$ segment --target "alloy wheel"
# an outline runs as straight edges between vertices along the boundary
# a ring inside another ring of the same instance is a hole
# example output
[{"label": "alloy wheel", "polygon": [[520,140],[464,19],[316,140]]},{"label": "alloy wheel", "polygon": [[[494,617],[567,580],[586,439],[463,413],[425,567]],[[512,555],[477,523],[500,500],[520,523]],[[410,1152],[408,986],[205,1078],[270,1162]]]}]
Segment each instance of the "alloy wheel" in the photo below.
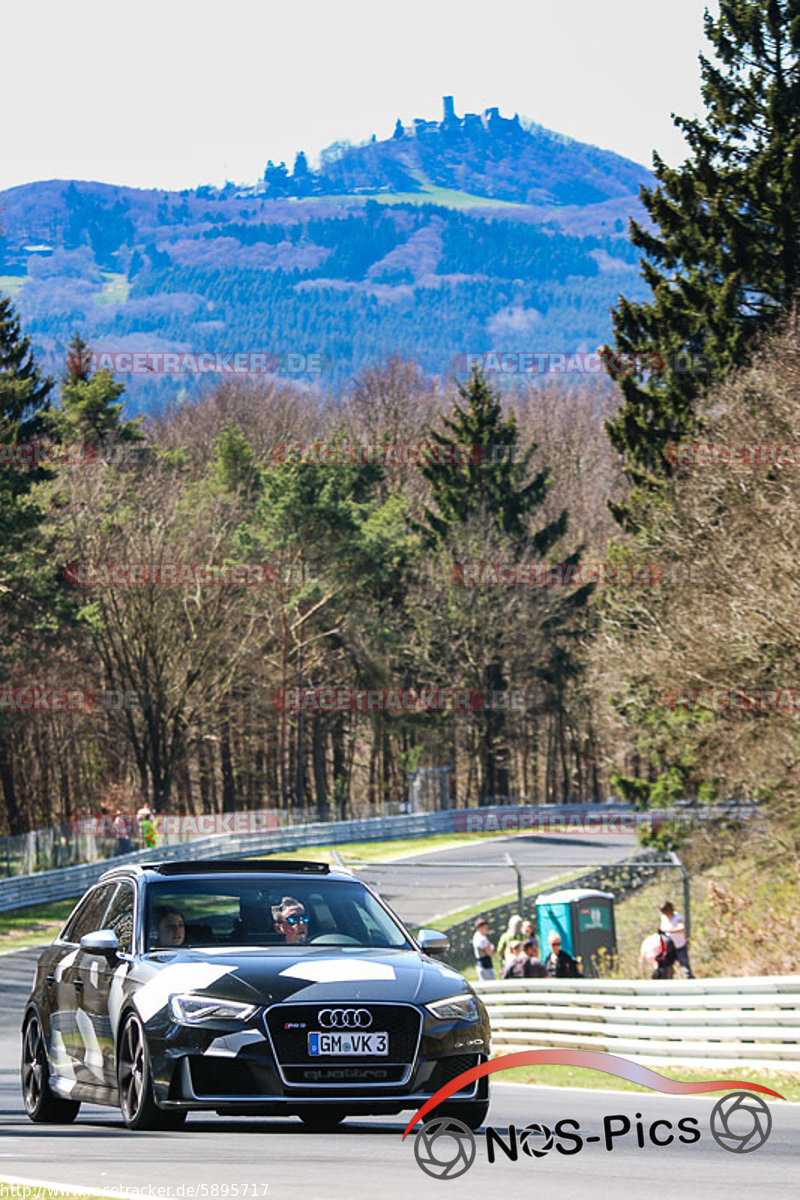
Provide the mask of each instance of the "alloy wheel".
[{"label": "alloy wheel", "polygon": [[26,1112],[33,1114],[41,1104],[44,1084],[44,1050],[41,1031],[37,1018],[33,1017],[28,1023],[25,1034],[23,1049],[22,1076],[23,1094]]},{"label": "alloy wheel", "polygon": [[134,1122],[140,1114],[145,1090],[145,1047],[143,1034],[138,1021],[131,1016],[126,1024],[121,1043],[119,1062],[119,1084],[120,1104],[126,1123]]}]

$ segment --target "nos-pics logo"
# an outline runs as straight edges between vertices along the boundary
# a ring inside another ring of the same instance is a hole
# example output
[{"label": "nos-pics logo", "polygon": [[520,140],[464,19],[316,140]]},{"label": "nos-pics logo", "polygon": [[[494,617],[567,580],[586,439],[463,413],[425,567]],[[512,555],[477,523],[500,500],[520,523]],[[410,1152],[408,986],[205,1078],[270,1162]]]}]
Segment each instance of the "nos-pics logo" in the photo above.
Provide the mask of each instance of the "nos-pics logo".
[{"label": "nos-pics logo", "polygon": [[[574,1156],[593,1143],[610,1153],[619,1145],[664,1147],[678,1143],[690,1146],[701,1139],[700,1119],[690,1116],[646,1121],[638,1111],[633,1118],[621,1113],[604,1115],[600,1132],[581,1129],[580,1121],[566,1117],[549,1126],[541,1123],[530,1123],[521,1128],[512,1124],[502,1130],[488,1125],[478,1136],[463,1121],[445,1114],[430,1116],[415,1135],[414,1152],[418,1165],[427,1175],[440,1180],[459,1178],[474,1165],[480,1144],[486,1162],[535,1160],[554,1152],[563,1156]],[[466,1071],[432,1096],[414,1116],[405,1130],[404,1139],[417,1123],[451,1095],[473,1088],[481,1077],[514,1066],[557,1062],[597,1069],[671,1094],[694,1094],[737,1087],[715,1103],[710,1115],[709,1132],[716,1143],[729,1153],[749,1154],[763,1146],[770,1136],[773,1116],[758,1091],[783,1099],[781,1095],[764,1086],[733,1080],[713,1080],[698,1084],[671,1080],[645,1067],[613,1055],[587,1051],[533,1051],[507,1055]],[[459,1099],[458,1105],[461,1110],[466,1102]]]},{"label": "nos-pics logo", "polygon": [[[647,1145],[666,1146],[676,1141],[689,1145],[700,1140],[699,1118],[682,1116],[678,1121],[660,1119],[647,1123],[637,1111],[634,1120],[623,1114],[606,1115],[602,1123],[602,1135],[582,1133],[579,1121],[568,1118],[560,1120],[551,1128],[537,1122],[519,1128],[512,1124],[502,1131],[488,1125],[483,1131],[485,1157],[489,1164],[507,1159],[516,1162],[522,1158],[539,1159],[553,1151],[566,1156],[576,1155],[590,1143],[601,1143],[607,1151],[613,1151],[621,1138],[630,1146],[633,1138],[640,1149]],[[414,1151],[417,1163],[425,1173],[437,1179],[452,1179],[463,1175],[473,1164],[477,1156],[478,1138],[462,1121],[445,1116],[428,1121],[415,1136]],[[761,1098],[745,1092],[733,1092],[718,1101],[711,1113],[710,1131],[715,1141],[725,1149],[735,1153],[748,1153],[760,1148],[770,1136],[772,1120],[768,1106]]]}]

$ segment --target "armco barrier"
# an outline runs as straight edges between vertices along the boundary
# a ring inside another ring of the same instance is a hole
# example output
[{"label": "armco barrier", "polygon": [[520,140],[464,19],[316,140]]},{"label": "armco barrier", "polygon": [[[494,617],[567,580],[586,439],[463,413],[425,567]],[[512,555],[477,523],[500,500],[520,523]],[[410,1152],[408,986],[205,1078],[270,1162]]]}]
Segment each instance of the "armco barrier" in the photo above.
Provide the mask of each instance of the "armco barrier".
[{"label": "armco barrier", "polygon": [[598,1050],[618,1054],[635,1061],[701,1068],[744,1067],[800,1072],[800,975],[693,980],[647,981],[541,979],[485,982],[474,985],[489,1010],[492,1032],[492,1045],[494,1054],[530,1049]]},{"label": "armco barrier", "polygon": [[130,862],[160,861],[174,859],[209,859],[285,851],[307,846],[397,838],[452,831],[453,812],[444,811],[287,827],[262,834],[218,835],[155,848],[109,859],[26,875],[0,879],[0,911],[78,896],[111,867]]},{"label": "armco barrier", "polygon": [[[337,843],[386,840],[451,832],[463,832],[464,812],[474,814],[476,810],[450,809],[438,811],[341,821],[319,822],[285,827],[262,834],[228,834],[205,837],[99,861],[0,879],[0,912],[78,896],[112,866],[129,862],[232,857]],[[540,813],[577,815],[600,812],[627,815],[631,810],[623,806],[570,805],[545,807],[531,806],[481,808],[482,815],[497,813],[507,818],[515,815],[522,821],[527,815]]]},{"label": "armco barrier", "polygon": [[[386,840],[457,831],[460,817],[464,810],[447,810],[351,820],[312,823],[285,827],[263,834],[215,835],[85,864],[0,879],[0,912],[22,907],[78,896],[107,870],[116,865],[132,862],[232,857],[337,843]],[[596,811],[597,806],[553,806],[548,812],[580,813],[587,810]],[[483,813],[495,812],[523,814],[532,812],[531,806],[513,808],[481,809]],[[608,809],[603,810],[626,813],[628,808]]]}]

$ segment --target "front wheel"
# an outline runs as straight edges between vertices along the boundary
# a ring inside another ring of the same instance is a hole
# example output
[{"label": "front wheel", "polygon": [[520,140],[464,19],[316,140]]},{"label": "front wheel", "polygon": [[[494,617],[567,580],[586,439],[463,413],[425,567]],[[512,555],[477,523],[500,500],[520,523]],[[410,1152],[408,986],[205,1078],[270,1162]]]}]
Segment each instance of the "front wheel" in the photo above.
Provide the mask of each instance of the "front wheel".
[{"label": "front wheel", "polygon": [[120,1039],[117,1068],[120,1107],[123,1120],[130,1130],[178,1129],[185,1122],[186,1111],[165,1110],[159,1109],[154,1100],[145,1031],[141,1021],[134,1013],[130,1013],[125,1021]]},{"label": "front wheel", "polygon": [[43,1034],[38,1017],[31,1015],[24,1028],[21,1068],[22,1091],[26,1113],[34,1123],[70,1123],[75,1120],[80,1108],[80,1102],[63,1099],[55,1095],[50,1086],[48,1066]]}]

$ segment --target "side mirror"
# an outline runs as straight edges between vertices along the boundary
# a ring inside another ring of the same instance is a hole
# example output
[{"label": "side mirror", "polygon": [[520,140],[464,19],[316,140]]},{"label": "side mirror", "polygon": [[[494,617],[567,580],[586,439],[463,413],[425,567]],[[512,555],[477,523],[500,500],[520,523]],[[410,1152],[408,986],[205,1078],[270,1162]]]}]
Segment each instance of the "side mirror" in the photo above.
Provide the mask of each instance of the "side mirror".
[{"label": "side mirror", "polygon": [[110,961],[118,956],[118,941],[116,933],[112,930],[105,929],[91,932],[82,936],[80,940],[81,949],[89,953],[103,957]]},{"label": "side mirror", "polygon": [[425,928],[418,931],[417,941],[424,953],[433,957],[442,956],[449,950],[450,944],[450,940],[447,935],[439,931]]}]

